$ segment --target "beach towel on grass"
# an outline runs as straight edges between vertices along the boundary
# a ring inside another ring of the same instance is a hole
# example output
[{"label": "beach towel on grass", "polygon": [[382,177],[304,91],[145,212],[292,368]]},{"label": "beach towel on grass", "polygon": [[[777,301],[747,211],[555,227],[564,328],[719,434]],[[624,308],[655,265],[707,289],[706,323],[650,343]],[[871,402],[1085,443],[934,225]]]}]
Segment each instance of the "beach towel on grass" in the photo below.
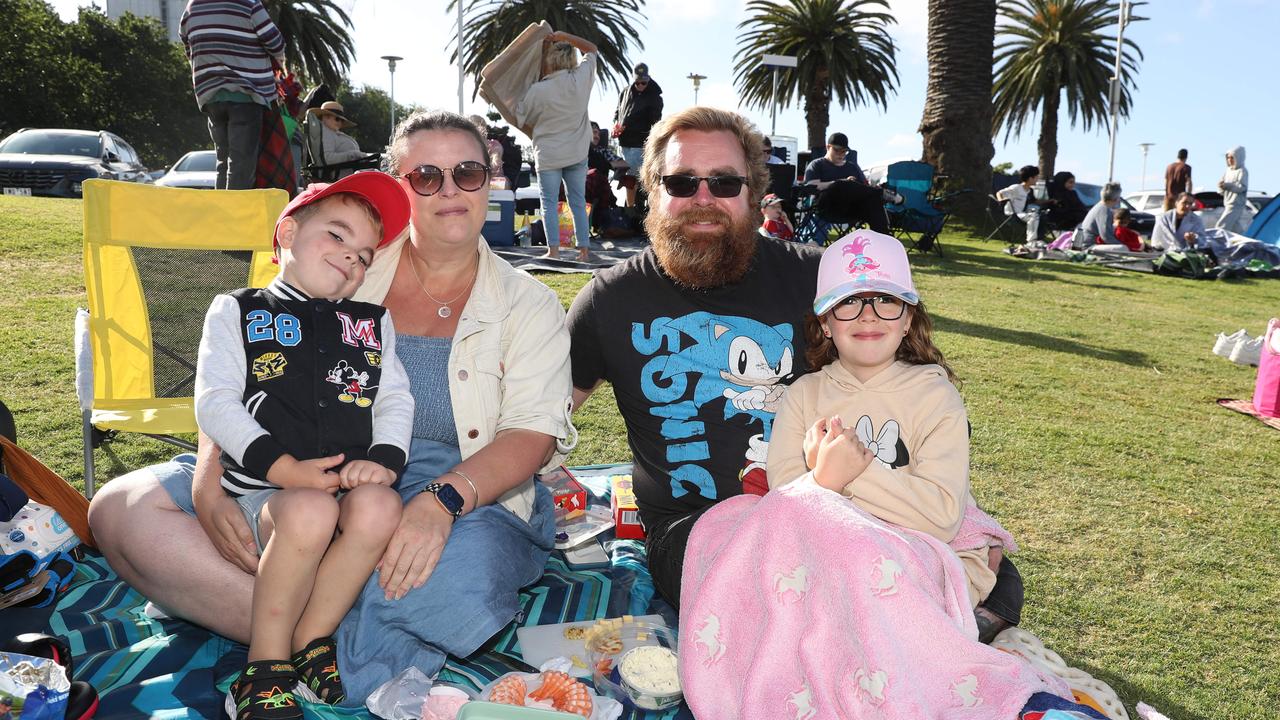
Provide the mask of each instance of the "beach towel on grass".
[{"label": "beach towel on grass", "polygon": [[745,495],[728,499],[705,513],[692,530],[684,565],[680,617],[680,675],[685,696],[695,716],[721,717],[1014,719],[1034,693],[1043,691],[1070,698],[1067,685],[1053,675],[1042,676],[1027,662],[979,643],[962,564],[948,546],[928,535],[888,525],[859,509],[855,504],[805,478],[761,496]]}]

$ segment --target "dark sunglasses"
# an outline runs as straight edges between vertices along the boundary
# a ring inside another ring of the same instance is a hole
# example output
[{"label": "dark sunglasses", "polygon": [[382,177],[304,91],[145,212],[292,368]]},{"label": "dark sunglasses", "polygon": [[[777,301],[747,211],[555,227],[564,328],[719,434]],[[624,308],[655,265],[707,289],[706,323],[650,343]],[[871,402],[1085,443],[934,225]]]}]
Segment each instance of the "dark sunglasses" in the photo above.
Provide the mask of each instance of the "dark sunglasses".
[{"label": "dark sunglasses", "polygon": [[411,188],[418,194],[425,197],[436,194],[442,189],[446,171],[452,176],[453,181],[460,190],[468,192],[478,191],[488,183],[490,170],[490,166],[474,161],[462,161],[452,168],[442,169],[432,165],[422,165],[402,176],[409,181]]},{"label": "dark sunglasses", "polygon": [[731,198],[739,195],[747,179],[742,176],[725,175],[707,176],[673,175],[661,176],[661,182],[669,195],[678,198],[687,198],[695,195],[701,182],[706,181],[711,194],[718,198]]}]

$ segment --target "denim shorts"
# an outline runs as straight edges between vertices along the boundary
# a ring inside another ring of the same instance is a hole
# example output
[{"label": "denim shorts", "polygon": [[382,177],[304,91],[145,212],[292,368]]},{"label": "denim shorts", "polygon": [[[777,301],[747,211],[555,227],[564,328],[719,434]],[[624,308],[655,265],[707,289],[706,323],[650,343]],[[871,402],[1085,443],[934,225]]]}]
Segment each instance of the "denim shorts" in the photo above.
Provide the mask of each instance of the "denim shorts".
[{"label": "denim shorts", "polygon": [[[170,461],[153,466],[149,468],[160,484],[167,492],[177,507],[189,515],[195,516],[192,487],[196,459],[195,455],[189,453],[176,456]],[[278,489],[272,488],[258,491],[236,498],[238,504],[252,531],[259,550],[264,550],[264,545],[259,535],[259,522],[262,510],[269,499]]]},{"label": "denim shorts", "polygon": [[620,149],[623,158],[629,166],[627,174],[634,177],[639,177],[640,171],[642,166],[644,151],[643,147],[634,148],[622,147]]}]

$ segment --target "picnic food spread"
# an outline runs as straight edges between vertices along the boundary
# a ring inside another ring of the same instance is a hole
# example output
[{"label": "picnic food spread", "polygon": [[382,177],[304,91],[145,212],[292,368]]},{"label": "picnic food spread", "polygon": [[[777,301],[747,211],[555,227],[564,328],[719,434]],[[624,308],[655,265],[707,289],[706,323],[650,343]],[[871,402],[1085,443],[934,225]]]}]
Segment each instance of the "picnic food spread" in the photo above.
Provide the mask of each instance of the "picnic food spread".
[{"label": "picnic food spread", "polygon": [[668,696],[681,690],[677,669],[677,656],[669,649],[655,644],[633,648],[624,655],[619,665],[620,676],[624,683],[636,690],[649,696]]}]

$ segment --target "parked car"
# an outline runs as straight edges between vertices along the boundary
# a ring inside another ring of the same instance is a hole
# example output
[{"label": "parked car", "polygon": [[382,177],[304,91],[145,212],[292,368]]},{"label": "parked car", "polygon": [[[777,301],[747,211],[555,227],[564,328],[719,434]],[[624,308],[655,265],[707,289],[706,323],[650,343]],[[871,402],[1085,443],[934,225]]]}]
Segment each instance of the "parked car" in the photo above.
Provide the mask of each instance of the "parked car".
[{"label": "parked car", "polygon": [[[1215,226],[1222,214],[1222,195],[1216,191],[1198,191],[1193,194],[1202,207],[1196,211],[1208,229]],[[1156,214],[1162,213],[1164,190],[1146,190],[1127,195],[1126,200],[1135,207]],[[1246,224],[1252,223],[1253,217],[1271,201],[1273,197],[1263,192],[1247,192],[1246,205],[1244,209]]]},{"label": "parked car", "polygon": [[[1133,195],[1120,197],[1121,206],[1129,208],[1131,219],[1129,227],[1149,241],[1154,229],[1156,215],[1127,199]],[[1092,184],[1077,182],[1075,188],[1077,194],[1085,205],[1090,208],[1100,202],[1102,186]],[[1159,203],[1155,210],[1159,212]],[[1162,199],[1164,192],[1160,190]]]},{"label": "parked car", "polygon": [[189,151],[175,163],[171,169],[156,181],[158,186],[203,189],[212,189],[216,188],[217,172],[216,166],[217,160],[216,152],[212,150]]},{"label": "parked car", "polygon": [[0,142],[0,187],[5,195],[32,195],[62,197],[81,197],[81,183],[87,179],[98,178],[147,183],[152,182],[135,150],[120,137],[111,132],[61,129],[39,129],[25,128],[12,134]]}]

